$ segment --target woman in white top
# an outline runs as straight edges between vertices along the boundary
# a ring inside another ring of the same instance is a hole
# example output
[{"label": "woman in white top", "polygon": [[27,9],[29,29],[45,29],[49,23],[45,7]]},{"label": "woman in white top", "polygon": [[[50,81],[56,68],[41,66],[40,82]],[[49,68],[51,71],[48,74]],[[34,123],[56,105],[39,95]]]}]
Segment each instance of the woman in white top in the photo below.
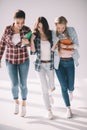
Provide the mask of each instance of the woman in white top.
[{"label": "woman in white top", "polygon": [[26,105],[28,90],[27,85],[27,81],[29,66],[29,56],[27,48],[27,46],[21,47],[23,43],[30,45],[30,44],[29,40],[24,37],[25,35],[26,34],[31,32],[30,28],[26,26],[25,25],[25,21],[26,15],[24,11],[22,10],[17,10],[14,14],[13,24],[8,26],[6,26],[6,28],[2,37],[0,40],[0,63],[1,65],[1,60],[4,53],[6,47],[6,64],[8,69],[8,73],[11,81],[12,91],[12,95],[14,100],[15,106],[14,114],[19,114],[19,105],[20,107],[19,92],[20,94],[19,88],[20,86],[22,102],[21,109],[21,115],[23,118],[26,114]]},{"label": "woman in white top", "polygon": [[54,60],[53,56],[54,58],[54,54],[51,50],[52,45],[53,46],[52,38],[52,34],[50,30],[49,31],[49,26],[47,20],[43,17],[39,17],[36,22],[35,24],[34,31],[33,36],[32,34],[31,47],[31,51],[32,53],[36,53],[37,55],[37,57],[35,63],[35,70],[38,71],[38,72],[41,82],[42,89],[44,101],[47,109],[48,111],[48,118],[51,119],[53,118],[53,114],[52,114],[50,101],[49,90],[52,92],[54,89],[55,91],[54,82]]}]

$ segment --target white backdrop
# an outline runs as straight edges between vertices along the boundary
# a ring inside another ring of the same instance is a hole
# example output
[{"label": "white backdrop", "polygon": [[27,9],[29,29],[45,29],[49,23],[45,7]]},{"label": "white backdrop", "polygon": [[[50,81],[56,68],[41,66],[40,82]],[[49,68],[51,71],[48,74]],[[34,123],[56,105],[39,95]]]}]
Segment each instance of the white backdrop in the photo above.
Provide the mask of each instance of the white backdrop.
[{"label": "white backdrop", "polygon": [[[80,58],[79,60],[80,64],[78,68],[77,70],[76,68],[76,78],[77,78],[81,81],[82,79],[86,80],[87,78],[87,68],[86,70],[87,62],[86,58],[87,44],[87,14],[86,16],[87,8],[87,0],[42,0],[13,0],[0,0],[0,38],[2,35],[3,31],[5,27],[6,26],[12,24],[13,20],[13,15],[16,9],[21,9],[25,11],[26,13],[26,25],[33,29],[33,25],[35,20],[38,16],[45,16],[47,19],[50,25],[50,28],[53,29],[54,29],[54,20],[56,16],[61,16],[61,15],[65,16],[68,20],[68,25],[71,26],[75,27],[76,30],[78,35],[80,47],[79,50],[80,54]],[[7,80],[8,78],[7,71],[4,60],[5,59],[3,55],[2,64],[2,69],[0,69],[0,80],[4,79]],[[31,76],[31,78],[33,78],[33,74]],[[32,73],[32,72],[30,69],[30,73]],[[86,82],[87,84],[87,81]]]}]

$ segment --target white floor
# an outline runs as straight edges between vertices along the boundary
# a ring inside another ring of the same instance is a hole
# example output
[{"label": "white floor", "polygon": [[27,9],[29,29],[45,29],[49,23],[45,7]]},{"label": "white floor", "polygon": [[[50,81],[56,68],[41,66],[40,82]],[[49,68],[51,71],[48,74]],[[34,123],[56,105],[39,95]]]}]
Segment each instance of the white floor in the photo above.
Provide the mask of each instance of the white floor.
[{"label": "white floor", "polygon": [[[72,102],[72,108],[73,114],[74,114],[72,119],[66,119],[65,116],[66,109],[61,96],[60,85],[59,87],[57,83],[56,85],[56,89],[54,93],[53,92],[54,101],[53,110],[54,116],[54,120],[48,120],[46,117],[47,112],[46,111],[41,93],[41,89],[40,85],[38,81],[29,81],[28,84],[29,91],[28,96],[27,109],[27,113],[25,118],[20,117],[20,112],[18,115],[14,115],[13,113],[14,109],[14,103],[12,99],[10,83],[6,81],[0,81],[0,130],[39,130],[87,130],[87,94],[87,90],[86,86],[83,86],[83,88],[79,87],[82,85],[80,83],[79,86],[76,87],[74,95],[74,98]],[[21,108],[21,101],[20,103],[20,110]]]}]

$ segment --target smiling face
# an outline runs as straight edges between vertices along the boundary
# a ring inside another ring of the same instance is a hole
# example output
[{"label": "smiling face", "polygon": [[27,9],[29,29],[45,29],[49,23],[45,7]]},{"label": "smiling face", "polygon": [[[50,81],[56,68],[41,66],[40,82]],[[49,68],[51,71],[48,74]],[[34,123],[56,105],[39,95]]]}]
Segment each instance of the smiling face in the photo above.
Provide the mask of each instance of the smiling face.
[{"label": "smiling face", "polygon": [[56,29],[58,33],[63,33],[64,32],[66,28],[66,24],[60,24],[58,23],[54,26],[56,26]]},{"label": "smiling face", "polygon": [[25,19],[23,18],[15,18],[14,21],[14,25],[17,30],[21,30],[25,22]]}]

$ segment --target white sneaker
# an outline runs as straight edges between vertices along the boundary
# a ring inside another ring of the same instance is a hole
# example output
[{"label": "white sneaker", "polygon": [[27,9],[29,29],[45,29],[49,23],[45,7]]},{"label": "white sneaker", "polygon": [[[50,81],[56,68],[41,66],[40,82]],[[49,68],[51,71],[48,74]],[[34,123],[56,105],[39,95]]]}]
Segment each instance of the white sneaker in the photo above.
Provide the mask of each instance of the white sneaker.
[{"label": "white sneaker", "polygon": [[21,115],[21,117],[24,117],[26,114],[26,106],[22,106]]},{"label": "white sneaker", "polygon": [[48,119],[51,120],[53,119],[53,115],[52,111],[48,111]]},{"label": "white sneaker", "polygon": [[72,114],[71,109],[67,109],[66,116],[66,118],[72,118]]},{"label": "white sneaker", "polygon": [[19,112],[19,104],[15,104],[15,109],[14,114],[18,114]]}]

